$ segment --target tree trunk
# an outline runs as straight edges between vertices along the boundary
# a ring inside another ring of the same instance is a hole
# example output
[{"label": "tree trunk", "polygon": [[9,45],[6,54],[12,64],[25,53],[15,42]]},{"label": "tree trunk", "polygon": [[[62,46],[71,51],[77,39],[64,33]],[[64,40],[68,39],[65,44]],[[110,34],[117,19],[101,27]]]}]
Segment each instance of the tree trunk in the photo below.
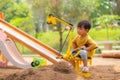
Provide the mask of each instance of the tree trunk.
[{"label": "tree trunk", "polygon": [[117,14],[120,15],[120,0],[117,0],[117,9],[116,7],[117,11]]},{"label": "tree trunk", "polygon": [[[56,15],[54,16],[58,16],[56,17],[61,18],[61,8],[60,3],[61,5],[62,0],[51,0],[52,7],[51,10],[52,13]],[[62,48],[62,40],[63,42],[62,35],[62,29],[60,21],[59,23],[58,21],[57,25],[60,37],[59,39],[60,43],[59,47],[60,47],[59,51],[61,52]]]},{"label": "tree trunk", "polygon": [[35,24],[35,38],[38,38],[39,27],[39,23],[37,21]]}]

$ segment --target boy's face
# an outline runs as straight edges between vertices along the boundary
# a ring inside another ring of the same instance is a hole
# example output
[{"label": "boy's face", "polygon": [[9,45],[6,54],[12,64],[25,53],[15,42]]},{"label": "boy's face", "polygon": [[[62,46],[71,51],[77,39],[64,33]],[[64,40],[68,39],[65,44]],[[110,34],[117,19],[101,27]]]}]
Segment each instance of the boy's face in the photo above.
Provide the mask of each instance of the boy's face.
[{"label": "boy's face", "polygon": [[87,34],[89,30],[84,28],[84,26],[80,27],[77,27],[77,33],[82,36],[83,36]]}]

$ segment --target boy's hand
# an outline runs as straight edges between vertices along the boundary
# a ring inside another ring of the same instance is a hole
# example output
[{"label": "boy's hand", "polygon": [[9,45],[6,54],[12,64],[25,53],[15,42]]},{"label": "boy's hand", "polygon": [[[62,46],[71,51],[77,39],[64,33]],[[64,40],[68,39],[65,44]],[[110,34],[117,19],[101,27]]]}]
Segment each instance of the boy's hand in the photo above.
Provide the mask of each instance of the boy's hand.
[{"label": "boy's hand", "polygon": [[77,49],[73,49],[72,52],[76,52],[80,50],[80,48],[75,48]]},{"label": "boy's hand", "polygon": [[86,46],[82,46],[81,49],[86,50],[87,49]]}]

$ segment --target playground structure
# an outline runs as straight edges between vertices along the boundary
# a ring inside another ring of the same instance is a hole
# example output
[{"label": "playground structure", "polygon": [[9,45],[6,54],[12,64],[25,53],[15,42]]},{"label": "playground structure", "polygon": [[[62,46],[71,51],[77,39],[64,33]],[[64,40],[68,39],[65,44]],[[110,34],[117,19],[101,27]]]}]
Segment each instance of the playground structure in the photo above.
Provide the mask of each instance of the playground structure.
[{"label": "playground structure", "polygon": [[[74,66],[75,70],[77,73],[86,77],[90,77],[90,73],[88,72],[83,72],[80,70],[80,66],[82,61],[81,58],[77,57],[80,52],[80,49],[73,57],[71,50],[72,42],[72,38],[74,29],[73,25],[55,16],[51,14],[50,14],[47,19],[47,23],[49,24],[56,25],[57,24],[57,20],[58,21],[62,23],[68,27],[70,28],[69,39],[68,44],[68,48],[65,55],[56,57],[59,59],[62,59],[66,60],[72,64]],[[88,61],[91,65],[92,63],[92,58],[94,54],[94,52],[88,54],[91,54],[89,55],[88,56]]]},{"label": "playground structure", "polygon": [[[26,62],[20,54],[20,53],[17,48],[14,42],[15,41],[16,41],[27,47],[33,51],[34,52],[38,54],[42,57],[46,59],[52,63],[56,63],[60,60],[56,59],[57,56],[62,56],[57,51],[43,43],[39,41],[33,37],[17,28],[12,25],[8,23],[4,20],[4,16],[3,13],[0,13],[0,31],[1,29],[0,34],[0,59],[2,64],[5,64],[6,67],[7,65],[7,60],[9,61],[15,66],[19,68],[32,68],[31,63],[32,62]],[[1,64],[0,66],[2,66]],[[6,64],[5,63],[6,61]]]},{"label": "playground structure", "polygon": [[[29,62],[25,61],[21,55],[20,54],[14,42],[14,41],[18,41],[19,42],[25,46],[26,46],[30,49],[34,51],[36,53],[45,58],[45,59],[42,60],[48,59],[50,62],[55,63],[56,63],[61,59],[68,60],[66,61],[73,63],[71,62],[75,62],[75,64],[73,64],[74,67],[77,73],[84,76],[89,77],[90,75],[90,73],[82,73],[79,68],[80,65],[81,67],[81,59],[77,58],[76,55],[74,56],[71,55],[70,46],[72,44],[69,44],[68,49],[65,55],[64,56],[60,55],[57,51],[51,48],[43,43],[39,41],[22,31],[8,23],[2,19],[0,19],[0,62],[2,59],[2,64],[0,64],[0,66],[6,67],[7,62],[9,61],[15,66],[21,68],[31,68],[31,62]],[[102,76],[102,77],[104,76],[103,71],[102,72],[100,71],[103,70],[108,70],[103,68],[106,66],[100,67],[102,66],[97,67],[95,66],[91,72],[91,74],[94,70],[95,72],[97,72],[99,70],[103,75]],[[72,38],[73,27],[71,28],[70,29],[69,43],[71,43],[71,41],[70,41]],[[67,23],[62,20],[53,16],[52,17],[53,19],[57,19],[58,21],[62,21],[63,23]],[[97,63],[99,63],[100,66],[100,63],[104,64],[102,63],[105,62],[99,59]],[[108,63],[105,58],[106,63],[104,63],[105,64],[106,64],[113,61],[114,62],[113,60],[108,60]],[[91,55],[91,59],[89,59],[90,64],[92,64],[92,56],[94,55]],[[40,58],[39,60],[35,58],[34,57],[33,62],[37,60],[40,62],[41,62]],[[0,15],[0,18],[4,18],[5,17]],[[95,71],[95,67],[99,69],[96,71]],[[40,67],[39,65],[37,66],[34,67],[36,68]],[[68,24],[67,24],[67,26],[73,26]],[[46,63],[41,65],[44,65],[42,66],[46,65]],[[56,59],[56,57],[58,58],[60,59]],[[118,63],[116,62],[116,64],[120,64]],[[111,70],[107,69],[110,71],[113,71]],[[101,79],[101,75],[99,78]],[[40,73],[40,75],[42,71],[43,72],[42,70]],[[48,20],[51,21],[51,19]],[[55,22],[54,26],[56,24]],[[93,63],[94,66],[94,63],[96,60]],[[49,71],[48,75],[50,73]],[[71,78],[70,76],[72,75],[68,76]],[[66,73],[65,76],[66,78]],[[93,77],[95,76],[90,76]],[[101,67],[102,69],[100,69]],[[38,73],[37,71],[36,73]],[[95,74],[97,73],[95,73],[93,73]],[[96,77],[98,77],[97,75]],[[108,77],[107,75],[106,77]],[[95,80],[97,80],[96,78]],[[6,69],[5,70],[6,72]],[[41,78],[41,75],[40,76]],[[111,78],[111,75],[110,76]]]},{"label": "playground structure", "polygon": [[[23,58],[20,54],[14,42],[14,41],[18,41],[24,45],[26,45],[20,41],[21,39],[20,40],[15,38],[14,40],[14,35],[12,38],[12,33],[13,34],[17,34],[13,32],[12,31],[14,31],[14,28],[6,28],[11,26],[13,25],[11,25],[2,19],[0,19],[0,25],[3,29],[0,28],[0,44],[6,45],[1,48],[0,46],[0,61],[2,60],[2,64],[0,64],[0,66],[1,66],[5,67],[8,61],[11,61],[13,65],[20,68],[31,68],[30,63],[26,62]],[[35,78],[36,80],[38,77],[38,80],[41,79],[45,78],[47,80],[56,78],[54,79],[56,79],[75,80],[83,80],[83,77],[79,79],[80,76],[77,75],[76,74],[74,79],[71,74],[75,74],[72,72],[69,74],[58,72],[55,71],[54,70],[55,69],[47,66],[47,69],[46,67],[42,67],[39,69],[26,69],[24,72],[20,73],[16,69],[12,69],[0,68],[1,74],[1,76],[4,75],[1,79],[5,79],[3,80],[10,79],[22,79],[20,80],[27,78],[25,79],[30,79],[30,80]],[[92,76],[89,79],[96,80],[119,80],[120,78],[119,74],[120,72],[120,63],[119,59],[114,59],[110,57],[112,57],[115,52],[115,51],[108,51],[110,50],[103,52],[106,53],[107,51],[108,55],[107,53],[108,56],[106,56],[111,58],[110,59],[106,58],[97,57],[93,58],[93,63],[91,67],[90,65],[90,72]],[[67,56],[67,54],[63,56],[59,54],[55,49],[55,52],[53,48],[53,50],[45,48],[46,44],[45,46],[44,44],[39,46],[42,46],[38,48],[44,49],[44,47],[46,51],[53,55],[52,57],[56,57],[60,59],[65,59],[69,62],[71,62],[73,60],[78,61],[79,65],[81,65],[81,63],[80,59],[79,59],[74,56]],[[74,68],[75,66],[78,68],[75,68],[78,73],[78,74],[87,75],[81,73],[78,67],[78,64],[73,64]],[[120,58],[120,56],[116,55],[117,53],[120,54],[120,51],[116,51],[116,53],[114,56],[116,58]],[[33,51],[36,53],[46,55],[41,51]],[[49,59],[50,62],[55,63],[59,60],[53,58],[53,59],[51,62]],[[6,29],[12,29],[11,34],[8,33],[10,32]],[[5,51],[3,54],[3,52],[2,48],[6,49],[7,53]],[[31,73],[29,75],[28,72],[30,72],[35,73],[34,75],[33,73],[31,77]],[[6,57],[4,53],[5,53],[8,55],[6,56],[12,56],[10,57]],[[37,60],[39,60],[35,58],[34,57],[33,62]],[[18,69],[19,71],[23,71],[23,69]],[[23,38],[23,36],[27,36],[23,34],[22,37],[19,38]],[[12,57],[14,62],[12,62],[11,59]],[[92,61],[92,59],[88,59],[90,60],[91,63]],[[30,67],[26,67],[27,64]],[[40,67],[38,66],[34,67],[36,68]],[[25,77],[21,77],[22,74]],[[34,42],[35,44],[34,40],[30,40]],[[32,45],[33,49],[31,50],[34,50],[34,48]],[[104,55],[103,55],[103,57],[107,57]],[[86,80],[89,78],[85,78],[85,80]],[[112,55],[109,55],[110,52]],[[45,55],[44,58],[43,60],[45,60]],[[17,65],[21,65],[22,66],[17,66]],[[26,40],[30,39],[32,38],[29,38]],[[27,39],[23,39],[23,41],[25,40]],[[68,53],[69,53],[68,49],[67,52]],[[43,66],[46,64],[42,64]],[[53,74],[53,70],[55,72]],[[46,46],[49,48],[51,47]],[[14,64],[14,63],[18,63],[16,64]],[[4,27],[5,25],[5,28],[3,28]],[[25,64],[22,63],[24,63],[25,61]],[[64,67],[63,70],[65,69]],[[57,72],[57,77],[56,75]],[[7,74],[8,76],[5,75]],[[88,75],[90,76],[89,73]],[[1,18],[1,14],[0,16]],[[61,76],[62,74],[62,78]],[[2,42],[4,43],[1,43]],[[29,70],[31,71],[28,71]],[[9,76],[11,77],[8,77]],[[66,79],[67,78],[69,79]]]}]

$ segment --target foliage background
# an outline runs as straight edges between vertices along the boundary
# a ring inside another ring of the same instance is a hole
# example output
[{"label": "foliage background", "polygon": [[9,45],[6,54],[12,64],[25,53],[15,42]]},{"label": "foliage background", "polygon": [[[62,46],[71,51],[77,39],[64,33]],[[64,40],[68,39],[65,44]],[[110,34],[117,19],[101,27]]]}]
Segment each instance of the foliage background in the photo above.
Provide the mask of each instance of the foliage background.
[{"label": "foliage background", "polygon": [[[81,20],[85,19],[91,22],[92,26],[92,30],[89,33],[96,42],[99,41],[111,40],[118,41],[120,40],[120,34],[119,36],[120,28],[120,0],[4,0],[0,0],[0,12],[4,12],[5,16],[5,20],[11,24],[26,32],[32,36],[49,45],[57,50],[59,50],[59,46],[60,48],[67,34],[67,31],[63,32],[65,26],[59,23],[59,25],[54,26],[46,24],[46,19],[48,15],[48,14],[52,13],[56,16],[64,20],[73,24],[74,24],[75,27],[77,23]],[[30,51],[30,50],[16,42],[19,48],[22,53],[34,53]],[[65,52],[67,45],[66,43],[64,50],[62,51]],[[75,29],[74,36],[76,35],[76,31]],[[54,39],[54,43],[53,41]]]}]

